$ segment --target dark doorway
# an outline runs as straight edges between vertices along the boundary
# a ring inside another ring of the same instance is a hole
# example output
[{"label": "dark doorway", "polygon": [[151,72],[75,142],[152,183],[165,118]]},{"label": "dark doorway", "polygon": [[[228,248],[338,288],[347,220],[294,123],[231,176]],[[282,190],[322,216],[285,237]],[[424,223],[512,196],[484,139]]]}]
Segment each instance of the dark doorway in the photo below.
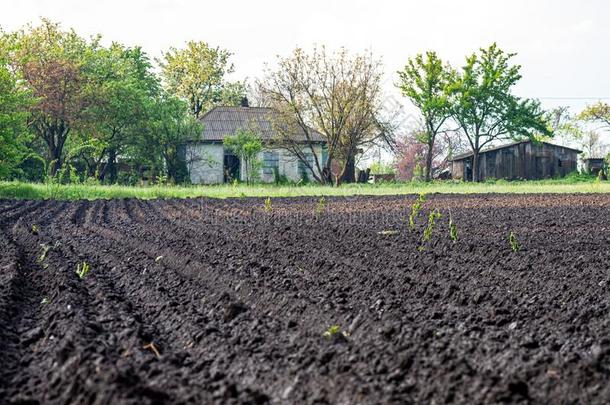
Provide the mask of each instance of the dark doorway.
[{"label": "dark doorway", "polygon": [[227,183],[233,182],[235,179],[240,180],[240,160],[236,155],[225,152],[224,157],[223,172],[224,170],[224,182]]}]

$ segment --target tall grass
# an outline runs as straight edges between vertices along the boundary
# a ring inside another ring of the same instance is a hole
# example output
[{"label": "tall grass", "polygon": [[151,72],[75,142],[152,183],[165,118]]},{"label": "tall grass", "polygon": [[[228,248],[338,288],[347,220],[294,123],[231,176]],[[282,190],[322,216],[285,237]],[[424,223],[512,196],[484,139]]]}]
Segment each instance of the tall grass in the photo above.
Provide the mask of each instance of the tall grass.
[{"label": "tall grass", "polygon": [[315,185],[287,186],[265,185],[256,185],[162,186],[153,186],[137,187],[113,185],[53,184],[10,182],[0,182],[0,198],[27,199],[56,199],[60,200],[130,198],[148,199],[163,198],[180,198],[205,197],[219,198],[242,197],[278,197],[313,196],[387,195],[429,193],[457,193],[461,194],[476,193],[610,193],[610,182],[600,182],[579,177],[570,179],[531,181],[499,181],[480,183],[451,182],[367,184],[348,184],[338,187]]}]

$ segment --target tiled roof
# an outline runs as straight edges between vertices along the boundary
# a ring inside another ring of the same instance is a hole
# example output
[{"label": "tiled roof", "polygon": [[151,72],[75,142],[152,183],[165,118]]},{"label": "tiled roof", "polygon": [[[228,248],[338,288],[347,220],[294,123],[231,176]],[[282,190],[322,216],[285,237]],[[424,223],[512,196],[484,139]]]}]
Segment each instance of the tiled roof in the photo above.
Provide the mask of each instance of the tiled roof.
[{"label": "tiled roof", "polygon": [[[237,129],[250,129],[258,133],[263,141],[268,141],[276,138],[276,132],[273,126],[273,121],[277,114],[271,108],[253,107],[215,107],[204,115],[201,119],[204,127],[202,141],[222,141],[227,135],[234,135]],[[317,131],[313,130],[310,132],[311,140],[317,142],[324,142],[324,138]],[[294,139],[300,141],[308,141],[303,130],[299,128],[299,133],[295,134]]]}]

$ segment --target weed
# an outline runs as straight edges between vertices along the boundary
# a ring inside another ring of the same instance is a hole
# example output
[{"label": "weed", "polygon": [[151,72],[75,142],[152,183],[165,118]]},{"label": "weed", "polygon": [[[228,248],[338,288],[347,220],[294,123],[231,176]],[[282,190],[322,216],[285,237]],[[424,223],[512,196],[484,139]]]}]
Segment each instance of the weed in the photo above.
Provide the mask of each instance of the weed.
[{"label": "weed", "polygon": [[41,299],[41,304],[44,305],[48,304],[50,301],[51,300],[47,297],[43,297],[42,301]]},{"label": "weed", "polygon": [[155,258],[155,263],[157,263],[163,259],[163,256],[161,255]]},{"label": "weed", "polygon": [[37,235],[39,234],[39,228],[36,224],[32,224],[31,229],[32,234]]},{"label": "weed", "polygon": [[84,279],[86,277],[90,270],[90,267],[88,263],[87,262],[84,262],[77,264],[77,268],[76,273],[79,277],[80,279]]},{"label": "weed", "polygon": [[413,204],[411,208],[411,212],[409,218],[409,226],[410,230],[414,230],[415,228],[415,220],[417,217],[421,209],[422,204],[426,201],[426,197],[424,193],[420,193],[417,199]]},{"label": "weed", "polygon": [[428,219],[428,223],[425,229],[421,240],[421,244],[418,249],[422,252],[424,249],[424,244],[430,241],[431,239],[436,220],[440,219],[442,216],[438,210],[434,210],[429,213]]},{"label": "weed", "polygon": [[451,213],[449,213],[449,227],[450,237],[451,239],[454,243],[457,242],[458,238],[457,227],[454,221],[453,221]]},{"label": "weed", "polygon": [[324,213],[325,209],[325,198],[323,197],[321,197],[316,207],[316,211],[315,211],[317,216],[321,216]]},{"label": "weed", "polygon": [[511,231],[509,235],[509,241],[511,248],[513,252],[518,252],[520,249],[520,245],[513,231]]},{"label": "weed", "polygon": [[268,196],[265,200],[264,205],[264,209],[266,212],[270,212],[272,211],[272,207],[271,198],[269,197]]}]

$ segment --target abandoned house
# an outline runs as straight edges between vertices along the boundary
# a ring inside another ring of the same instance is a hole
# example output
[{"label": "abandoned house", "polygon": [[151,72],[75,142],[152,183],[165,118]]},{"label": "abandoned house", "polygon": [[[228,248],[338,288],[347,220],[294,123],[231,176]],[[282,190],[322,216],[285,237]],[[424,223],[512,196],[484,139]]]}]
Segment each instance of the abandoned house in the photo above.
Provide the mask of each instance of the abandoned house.
[{"label": "abandoned house", "polygon": [[[538,179],[558,177],[562,177],[577,170],[577,155],[582,152],[576,149],[552,144],[545,142],[533,142],[529,140],[525,140],[487,149],[480,152],[479,159],[479,168],[480,180],[491,178],[512,180],[519,179]],[[455,156],[452,160],[452,179],[472,180],[472,166],[473,154],[470,152]]]},{"label": "abandoned house", "polygon": [[[313,180],[313,174],[309,168],[291,152],[285,149],[279,148],[276,142],[277,136],[273,123],[276,116],[271,108],[251,107],[245,105],[238,107],[215,107],[202,117],[203,131],[201,139],[189,142],[186,146],[185,150],[187,166],[191,182],[197,184],[210,184],[231,182],[235,179],[245,180],[245,172],[242,168],[243,164],[237,156],[222,145],[225,137],[234,135],[238,129],[245,129],[255,131],[260,137],[264,147],[257,157],[261,163],[260,173],[260,182],[272,182],[276,180],[276,176],[285,176],[286,179],[297,182],[303,179]],[[315,167],[314,152],[321,163],[326,160],[326,143],[319,133],[312,130],[310,141],[306,136],[303,130],[289,138],[302,144],[303,153],[311,167]]]}]

